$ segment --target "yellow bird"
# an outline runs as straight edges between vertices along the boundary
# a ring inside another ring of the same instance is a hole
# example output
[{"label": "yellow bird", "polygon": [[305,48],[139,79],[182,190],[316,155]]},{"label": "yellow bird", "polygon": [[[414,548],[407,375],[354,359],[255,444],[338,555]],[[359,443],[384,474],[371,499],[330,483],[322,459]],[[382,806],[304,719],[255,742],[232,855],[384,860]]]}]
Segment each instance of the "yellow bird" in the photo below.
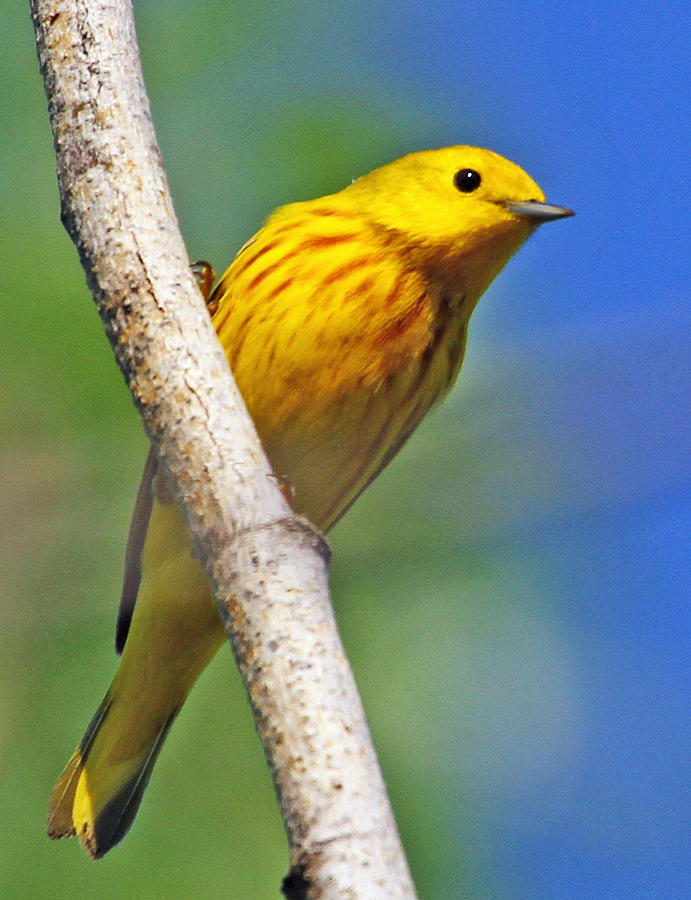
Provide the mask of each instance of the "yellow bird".
[{"label": "yellow bird", "polygon": [[[545,203],[542,190],[520,167],[491,151],[464,146],[413,153],[361,177],[336,194],[279,208],[237,255],[208,300],[215,328],[274,470],[292,486],[294,510],[307,516],[326,532],[393,457],[433,405],[448,392],[460,370],[471,312],[491,281],[540,223],[572,215],[570,210]],[[182,518],[150,451],[127,544],[125,575],[116,642],[122,659],[111,686],[51,796],[47,833],[54,838],[77,834],[88,854],[97,859],[123,838],[132,823],[162,743],[195,680],[224,641],[225,634],[204,573],[194,557]]]}]

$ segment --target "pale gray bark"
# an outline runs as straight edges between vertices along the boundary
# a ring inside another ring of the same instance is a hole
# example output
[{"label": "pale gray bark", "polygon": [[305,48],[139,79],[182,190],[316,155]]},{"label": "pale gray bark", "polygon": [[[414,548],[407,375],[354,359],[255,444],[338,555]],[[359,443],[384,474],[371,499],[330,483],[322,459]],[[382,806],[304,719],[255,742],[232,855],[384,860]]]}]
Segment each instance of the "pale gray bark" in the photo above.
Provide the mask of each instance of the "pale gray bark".
[{"label": "pale gray bark", "polygon": [[[129,0],[30,0],[55,143],[63,222],[76,244],[107,333],[148,432],[159,449],[215,592],[253,708],[277,789],[291,846],[291,876],[284,889],[293,898],[411,898],[414,892],[356,687],[334,622],[328,594],[326,545],[310,524],[294,516],[282,496],[232,378],[189,268],[156,142],[142,76]],[[232,873],[233,859],[222,861]]]}]

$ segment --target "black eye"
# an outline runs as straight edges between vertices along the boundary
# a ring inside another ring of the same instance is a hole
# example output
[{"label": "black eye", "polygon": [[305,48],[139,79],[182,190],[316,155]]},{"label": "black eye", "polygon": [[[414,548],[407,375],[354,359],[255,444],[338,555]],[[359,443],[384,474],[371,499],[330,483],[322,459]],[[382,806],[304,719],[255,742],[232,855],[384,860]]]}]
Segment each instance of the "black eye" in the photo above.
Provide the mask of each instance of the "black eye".
[{"label": "black eye", "polygon": [[465,168],[457,172],[454,177],[454,183],[457,189],[462,192],[467,193],[475,191],[479,186],[481,182],[481,176],[476,170]]}]

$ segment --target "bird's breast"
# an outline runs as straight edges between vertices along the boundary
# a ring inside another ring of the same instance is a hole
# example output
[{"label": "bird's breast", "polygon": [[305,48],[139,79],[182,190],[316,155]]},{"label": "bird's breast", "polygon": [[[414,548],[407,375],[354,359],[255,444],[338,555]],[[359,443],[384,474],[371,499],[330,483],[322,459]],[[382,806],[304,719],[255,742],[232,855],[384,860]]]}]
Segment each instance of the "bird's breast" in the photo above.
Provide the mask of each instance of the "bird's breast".
[{"label": "bird's breast", "polygon": [[449,389],[460,367],[465,341],[467,313],[461,295],[438,289],[416,268],[405,264],[391,247],[366,235],[348,219],[328,220],[328,232],[322,223],[319,235],[297,228],[302,242],[291,236],[292,220],[281,231],[261,236],[239,255],[221,282],[214,322],[238,384],[276,473],[292,485],[295,510],[309,516],[321,529],[327,529],[399,449],[430,408]]},{"label": "bird's breast", "polygon": [[[338,354],[311,367],[309,361],[320,355],[316,350],[295,370],[288,365],[281,375],[268,379],[273,391],[279,381],[283,385],[272,399],[253,382],[248,388],[248,406],[276,473],[289,481],[294,493],[294,508],[326,530],[395,455],[432,406],[449,390],[461,366],[467,326],[458,304],[451,304],[437,315],[390,322],[385,330],[370,336],[365,353],[361,342],[344,342]],[[275,360],[278,366],[281,355],[277,350]]]}]

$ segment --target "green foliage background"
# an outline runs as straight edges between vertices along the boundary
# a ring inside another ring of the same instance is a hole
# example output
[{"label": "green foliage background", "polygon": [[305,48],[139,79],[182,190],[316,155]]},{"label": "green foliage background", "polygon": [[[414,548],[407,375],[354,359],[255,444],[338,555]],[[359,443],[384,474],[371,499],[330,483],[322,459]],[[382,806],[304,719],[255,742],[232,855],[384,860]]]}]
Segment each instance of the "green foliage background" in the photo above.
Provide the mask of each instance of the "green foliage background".
[{"label": "green foliage background", "polygon": [[[51,137],[26,7],[5,3],[3,156],[0,195],[6,226],[1,230],[0,491],[2,543],[0,634],[2,802],[0,806],[0,895],[15,898],[273,897],[287,866],[286,844],[264,760],[229,652],[222,652],[196,687],[165,747],[136,825],[122,845],[97,865],[88,861],[75,842],[49,842],[44,835],[46,798],[115,671],[114,624],[126,530],[146,446],[134,408],[111,356],[74,251],[60,224]],[[343,636],[353,662],[420,894],[428,898],[512,896],[517,883],[496,865],[491,817],[519,780],[559,781],[580,744],[579,701],[573,661],[554,609],[554,576],[538,554],[516,549],[510,534],[522,517],[549,507],[560,486],[556,465],[524,425],[532,404],[539,403],[539,372],[492,347],[492,317],[480,318],[460,386],[333,534],[333,591]],[[315,4],[310,36],[301,46],[283,41],[289,7],[274,3],[150,2],[136,8],[143,59],[157,129],[190,258],[207,258],[221,269],[274,206],[339,188],[355,176],[408,151],[475,134],[468,113],[455,111],[455,136],[434,122],[450,120],[444,100],[391,83],[352,84],[328,40],[329,9]],[[338,9],[340,27],[362,37],[379,6],[357,3]],[[526,249],[520,277],[525,283],[541,270],[542,237]],[[304,89],[297,93],[282,67],[304,70]],[[501,279],[486,302],[500,303],[509,282]]]}]

